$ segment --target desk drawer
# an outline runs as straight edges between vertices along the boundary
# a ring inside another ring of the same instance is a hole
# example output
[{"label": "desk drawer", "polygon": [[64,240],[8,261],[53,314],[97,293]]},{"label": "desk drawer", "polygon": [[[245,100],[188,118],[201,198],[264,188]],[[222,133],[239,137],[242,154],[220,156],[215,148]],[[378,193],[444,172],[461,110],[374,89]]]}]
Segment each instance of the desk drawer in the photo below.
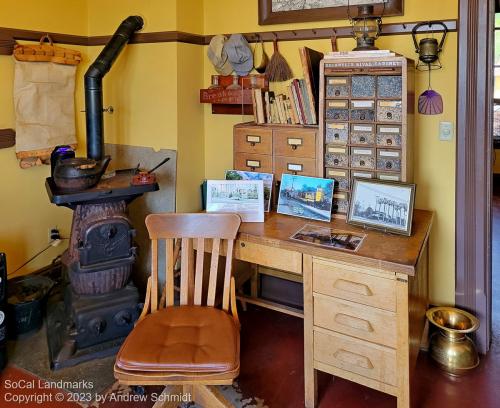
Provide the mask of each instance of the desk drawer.
[{"label": "desk drawer", "polygon": [[246,241],[238,241],[234,248],[234,257],[239,260],[256,264],[267,267],[302,275],[302,254],[298,252],[290,251],[262,245]]},{"label": "desk drawer", "polygon": [[235,170],[252,171],[262,172],[267,173],[272,173],[272,156],[268,155],[255,154],[243,153],[235,153],[234,158],[234,164]]},{"label": "desk drawer", "polygon": [[234,133],[234,151],[239,152],[257,154],[265,154],[272,155],[272,129],[243,128],[235,128]]},{"label": "desk drawer", "polygon": [[277,130],[274,134],[273,147],[274,155],[279,156],[310,158],[314,159],[316,156],[316,143],[315,132],[301,130],[285,131]]},{"label": "desk drawer", "polygon": [[396,347],[396,317],[395,313],[382,310],[339,299],[318,294],[314,295],[314,325],[327,329],[382,345],[394,348]]},{"label": "desk drawer", "polygon": [[388,384],[397,386],[396,365],[396,350],[373,344],[347,336],[331,332],[318,331],[314,330],[314,359],[319,362],[326,364]]},{"label": "desk drawer", "polygon": [[275,175],[275,179],[279,181],[283,173],[305,176],[316,177],[316,160],[308,158],[302,158],[286,157],[276,156],[275,159],[274,171]]},{"label": "desk drawer", "polygon": [[345,264],[341,264],[325,261],[315,261],[313,264],[313,292],[336,297],[346,300],[391,311],[396,311],[396,281],[393,279],[379,277],[365,273],[359,268]]}]

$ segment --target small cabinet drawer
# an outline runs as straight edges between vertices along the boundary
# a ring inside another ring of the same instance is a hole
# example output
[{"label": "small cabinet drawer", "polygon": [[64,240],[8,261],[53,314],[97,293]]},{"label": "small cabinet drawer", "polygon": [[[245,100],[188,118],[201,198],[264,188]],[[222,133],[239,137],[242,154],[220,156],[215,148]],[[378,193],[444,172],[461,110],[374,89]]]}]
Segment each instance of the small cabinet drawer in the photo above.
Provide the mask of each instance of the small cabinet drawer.
[{"label": "small cabinet drawer", "polygon": [[325,161],[325,166],[332,167],[348,167],[349,163],[348,147],[326,146]]},{"label": "small cabinet drawer", "polygon": [[349,135],[349,123],[329,123],[327,122],[325,126],[325,139],[327,144],[340,144],[345,145],[348,143]]},{"label": "small cabinet drawer", "polygon": [[350,77],[326,77],[326,98],[348,98],[350,95]]},{"label": "small cabinet drawer", "polygon": [[375,138],[374,125],[367,124],[363,125],[354,124],[351,126],[350,139],[351,144],[356,145],[375,145]]},{"label": "small cabinet drawer", "polygon": [[333,194],[333,197],[332,212],[337,213],[347,214],[349,206],[349,193],[345,192],[337,192]]},{"label": "small cabinet drawer", "polygon": [[378,146],[385,147],[401,147],[402,143],[401,130],[401,126],[391,125],[378,125],[377,128],[377,136],[376,141]]},{"label": "small cabinet drawer", "polygon": [[377,178],[381,180],[388,181],[399,182],[401,181],[401,177],[400,174],[396,173],[377,173]]},{"label": "small cabinet drawer", "polygon": [[373,179],[375,178],[375,172],[356,170],[352,170],[351,172],[351,176],[354,180],[354,178]]},{"label": "small cabinet drawer", "polygon": [[326,102],[326,119],[338,121],[349,121],[349,106],[348,101],[344,100],[330,100]]},{"label": "small cabinet drawer", "polygon": [[234,133],[234,151],[237,152],[260,154],[272,154],[272,129],[239,128],[235,128]]},{"label": "small cabinet drawer", "polygon": [[356,75],[352,77],[351,96],[354,98],[374,98],[376,90],[376,77],[367,75]]},{"label": "small cabinet drawer", "polygon": [[371,100],[352,100],[351,102],[350,117],[351,121],[372,122],[375,120],[375,101]]},{"label": "small cabinet drawer", "polygon": [[384,278],[364,273],[362,268],[341,263],[321,260],[315,260],[313,264],[313,292],[336,297],[358,303],[391,311],[396,311],[396,283],[395,279]]},{"label": "small cabinet drawer", "polygon": [[349,171],[347,170],[330,168],[326,168],[326,178],[330,178],[335,180],[335,189],[340,190],[349,190],[350,182],[349,175]]},{"label": "small cabinet drawer", "polygon": [[313,334],[314,360],[332,366],[369,378],[391,385],[396,386],[397,382],[396,350],[387,347],[381,346],[333,332],[315,330]]},{"label": "small cabinet drawer", "polygon": [[280,131],[274,131],[273,149],[276,156],[287,156],[292,157],[315,158],[316,156],[316,136],[315,132],[299,130],[287,131]]},{"label": "small cabinet drawer", "polygon": [[380,100],[382,101],[378,101],[377,108],[377,120],[381,122],[402,122],[402,101],[386,101]]},{"label": "small cabinet drawer", "polygon": [[377,83],[377,94],[378,98],[402,98],[402,76],[378,76]]},{"label": "small cabinet drawer", "polygon": [[283,173],[290,174],[298,175],[316,177],[316,160],[307,158],[300,158],[286,157],[276,156],[274,170],[276,180],[281,180],[281,176]]},{"label": "small cabinet drawer", "polygon": [[370,148],[360,148],[352,147],[350,153],[350,159],[351,167],[355,168],[370,169],[375,169],[375,150]]},{"label": "small cabinet drawer", "polygon": [[235,153],[234,158],[234,164],[235,170],[254,171],[268,173],[272,173],[272,156],[257,154],[239,153]]},{"label": "small cabinet drawer", "polygon": [[395,313],[382,310],[331,297],[318,294],[314,296],[314,325],[358,338],[390,347],[395,348],[397,335]]},{"label": "small cabinet drawer", "polygon": [[377,170],[394,171],[401,171],[401,150],[377,149]]}]

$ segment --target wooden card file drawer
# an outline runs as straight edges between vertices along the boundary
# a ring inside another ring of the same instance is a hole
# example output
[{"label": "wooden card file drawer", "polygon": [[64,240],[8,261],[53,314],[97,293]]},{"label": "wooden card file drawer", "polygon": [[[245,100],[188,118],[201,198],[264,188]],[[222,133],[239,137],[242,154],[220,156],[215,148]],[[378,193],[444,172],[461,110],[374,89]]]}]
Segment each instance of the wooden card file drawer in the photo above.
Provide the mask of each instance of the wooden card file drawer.
[{"label": "wooden card file drawer", "polygon": [[302,275],[302,253],[266,246],[244,241],[235,246],[234,251],[234,257],[239,260],[256,264],[263,266]]},{"label": "wooden card file drawer", "polygon": [[337,144],[346,145],[349,140],[349,123],[337,123],[327,122],[325,126],[325,136],[326,144]]},{"label": "wooden card file drawer", "polygon": [[275,164],[274,171],[276,180],[281,180],[281,176],[283,173],[306,176],[314,177],[316,174],[316,163],[315,159],[303,158],[285,157],[275,156]]},{"label": "wooden card file drawer", "polygon": [[274,155],[279,156],[310,158],[314,159],[316,156],[316,144],[315,131],[295,130],[285,131],[279,130],[274,132],[273,145],[273,149]]},{"label": "wooden card file drawer", "polygon": [[313,292],[331,296],[391,311],[396,311],[396,283],[395,279],[384,278],[364,273],[363,269],[353,266],[332,262],[316,260],[313,264]]},{"label": "wooden card file drawer", "polygon": [[235,153],[234,162],[235,170],[252,171],[263,172],[268,173],[272,173],[272,156],[268,155],[253,154],[243,153]]},{"label": "wooden card file drawer", "polygon": [[314,297],[314,307],[313,309],[314,325],[358,338],[364,340],[394,348],[396,347],[397,334],[396,327],[396,317],[395,313],[382,310],[339,299],[332,297],[316,294]]},{"label": "wooden card file drawer", "polygon": [[234,151],[239,152],[257,154],[261,154],[272,155],[272,129],[244,128],[235,128],[234,135]]},{"label": "wooden card file drawer", "polygon": [[329,365],[379,381],[393,386],[397,385],[396,366],[396,350],[370,343],[332,332],[326,332],[315,330],[313,335],[314,337],[314,360]]}]

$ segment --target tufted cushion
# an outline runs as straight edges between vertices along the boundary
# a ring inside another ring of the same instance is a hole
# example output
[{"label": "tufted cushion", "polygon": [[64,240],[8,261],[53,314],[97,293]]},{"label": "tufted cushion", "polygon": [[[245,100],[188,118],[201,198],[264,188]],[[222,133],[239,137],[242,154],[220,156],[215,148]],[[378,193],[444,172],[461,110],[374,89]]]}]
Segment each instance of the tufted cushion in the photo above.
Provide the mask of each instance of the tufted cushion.
[{"label": "tufted cushion", "polygon": [[189,373],[220,373],[234,370],[239,367],[239,331],[232,316],[225,311],[210,307],[190,306],[173,306],[148,315],[141,321],[137,325],[129,335],[122,346],[117,356],[116,366],[121,369],[132,371],[178,372]]}]

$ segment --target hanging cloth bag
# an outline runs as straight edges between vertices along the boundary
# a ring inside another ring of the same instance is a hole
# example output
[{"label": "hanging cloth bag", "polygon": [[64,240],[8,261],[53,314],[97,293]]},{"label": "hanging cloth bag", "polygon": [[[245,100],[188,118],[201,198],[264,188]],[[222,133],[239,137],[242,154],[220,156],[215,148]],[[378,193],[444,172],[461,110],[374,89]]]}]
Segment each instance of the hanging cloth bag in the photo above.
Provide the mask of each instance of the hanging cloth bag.
[{"label": "hanging cloth bag", "polygon": [[[48,159],[54,147],[60,145],[69,145],[76,146],[75,111],[74,97],[76,69],[81,60],[80,52],[75,51],[56,46],[47,34],[40,40],[40,44],[34,45],[18,45],[14,48],[15,66],[14,91],[14,100],[16,119],[16,155],[21,161],[21,167],[30,167],[22,164],[23,160],[35,160],[37,164]],[[47,39],[49,43],[43,43]]]}]

